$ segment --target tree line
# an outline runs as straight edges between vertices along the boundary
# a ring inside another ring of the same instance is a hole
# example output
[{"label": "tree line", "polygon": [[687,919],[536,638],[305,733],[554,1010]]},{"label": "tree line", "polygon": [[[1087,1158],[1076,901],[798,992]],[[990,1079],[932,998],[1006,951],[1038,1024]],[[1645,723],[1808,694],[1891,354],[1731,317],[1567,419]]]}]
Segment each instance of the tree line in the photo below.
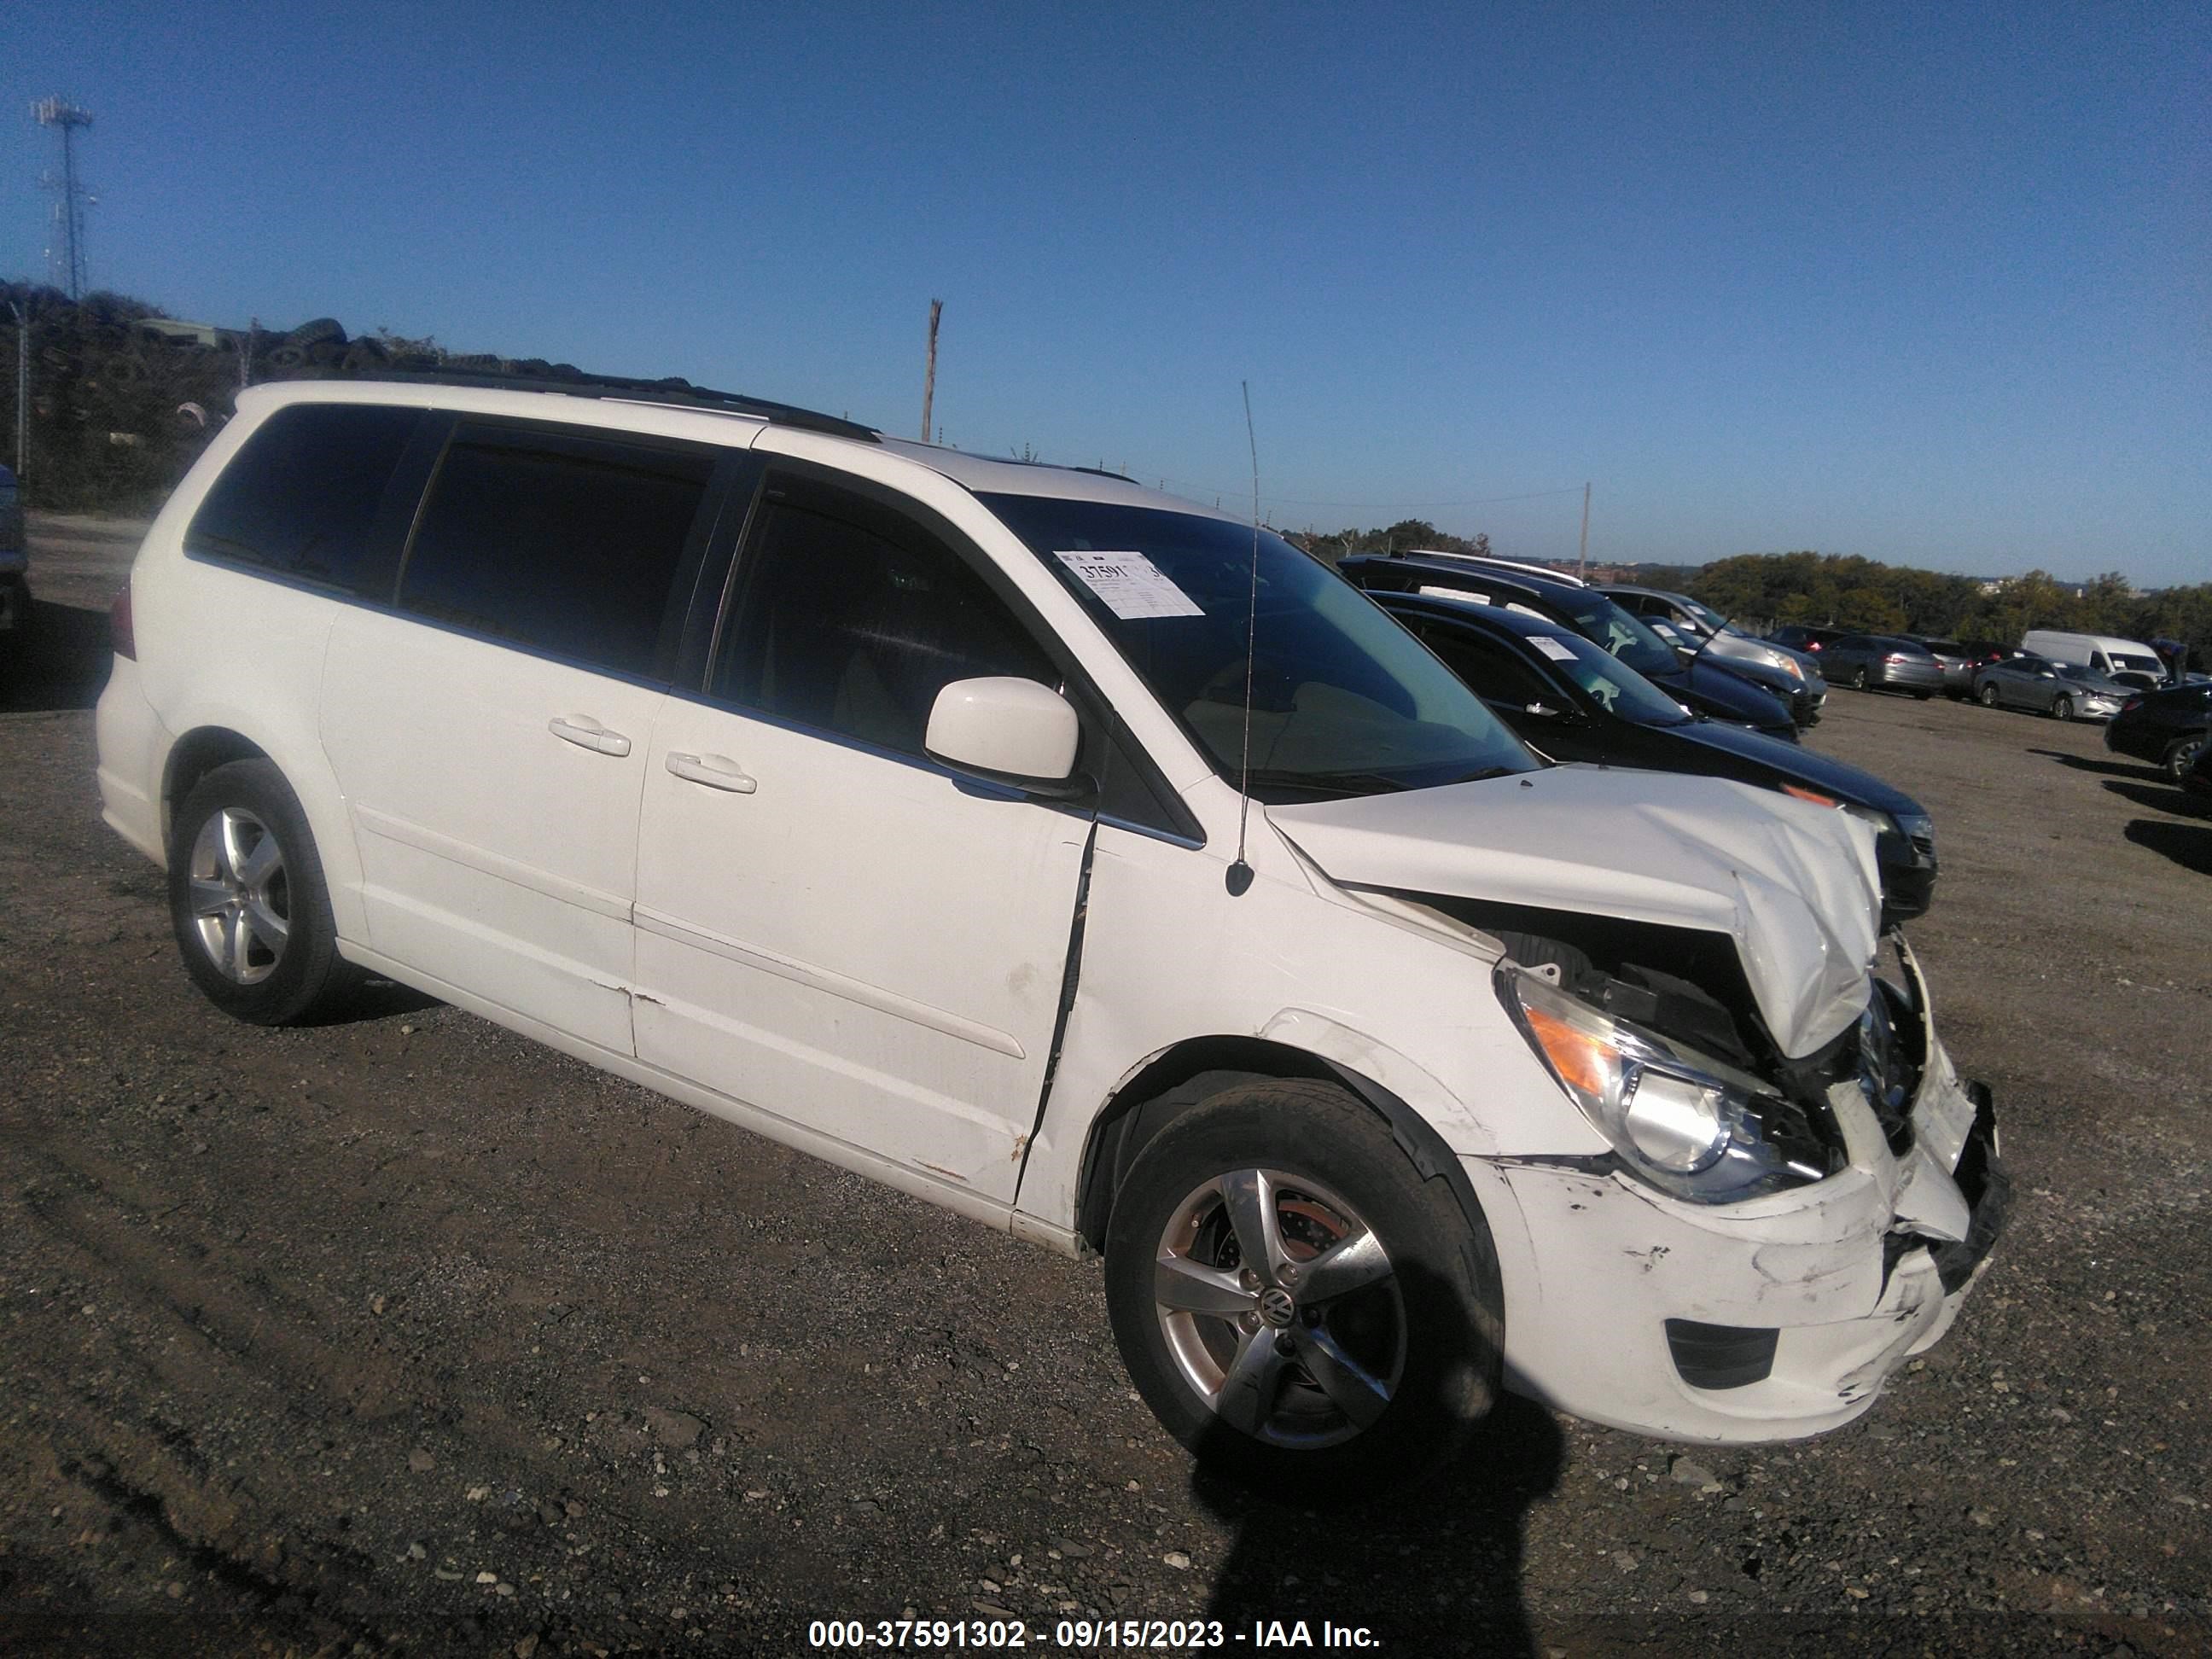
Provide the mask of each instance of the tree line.
[{"label": "tree line", "polygon": [[2137,639],[2176,638],[2194,647],[2197,667],[2212,653],[2212,583],[2139,594],[2120,572],[2106,572],[2083,584],[2065,583],[2039,568],[2001,581],[1888,565],[1859,557],[1801,552],[1737,556],[1704,566],[1691,585],[1692,594],[1753,629],[1784,623],[1825,625],[1873,633],[1910,633],[1954,638],[1972,644],[2013,648],[2031,629],[2057,629]]},{"label": "tree line", "polygon": [[126,295],[97,291],[76,302],[52,286],[0,282],[0,461],[15,467],[21,312],[28,322],[28,453],[22,467],[25,504],[48,511],[149,511],[166,497],[234,410],[236,392],[246,384],[331,374],[429,369],[446,364],[520,373],[566,367],[451,354],[430,339],[407,339],[382,330],[352,338],[335,319],[317,319],[289,329],[203,330],[175,325],[161,308]]}]

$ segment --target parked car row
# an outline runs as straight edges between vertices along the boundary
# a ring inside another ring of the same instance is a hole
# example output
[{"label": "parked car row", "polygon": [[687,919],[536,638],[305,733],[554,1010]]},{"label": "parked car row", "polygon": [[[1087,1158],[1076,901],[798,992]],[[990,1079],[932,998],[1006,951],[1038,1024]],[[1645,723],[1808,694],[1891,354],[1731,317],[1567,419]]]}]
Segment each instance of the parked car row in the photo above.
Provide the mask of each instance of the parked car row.
[{"label": "parked car row", "polygon": [[2008,707],[2041,712],[2058,720],[2111,720],[2134,692],[2161,689],[2181,680],[2151,647],[2124,639],[2057,630],[2029,630],[2018,649],[1970,644],[1934,635],[1861,634],[1801,624],[1784,624],[1772,631],[1775,642],[1819,654],[1827,678],[1862,690],[1903,690],[1924,701],[1940,690],[1990,708]]},{"label": "parked car row", "polygon": [[[272,1025],[315,1018],[363,973],[393,978],[707,1111],[1052,1249],[1103,1255],[1108,1314],[1130,1376],[1164,1425],[1206,1462],[1279,1491],[1331,1493],[1438,1467],[1504,1383],[1583,1419],[1691,1442],[1774,1440],[1844,1424],[1948,1328],[2001,1228],[2008,1194],[1990,1092],[1954,1071],[1909,949],[1882,914],[1913,904],[1925,815],[1871,778],[1672,717],[1668,706],[1741,698],[1767,726],[1795,724],[1781,702],[1703,673],[1738,649],[1724,622],[1674,653],[1602,592],[1478,573],[1488,605],[1425,571],[1376,603],[1272,532],[1101,474],[966,456],[804,410],[666,383],[490,381],[448,373],[440,384],[307,381],[252,388],[152,525],[115,611],[117,656],[95,717],[103,818],[167,872],[174,935],[191,983],[238,1018]],[[1548,743],[1672,744],[1709,776],[1548,762],[1492,710],[1518,699],[1522,726]],[[1494,661],[1562,672],[1487,702],[1382,608],[1427,628],[1474,680]]]},{"label": "parked car row", "polygon": [[1389,556],[1363,555],[1344,559],[1340,573],[1370,594],[1393,592],[1423,592],[1515,610],[1561,624],[1601,647],[1671,696],[1700,713],[1794,741],[1800,728],[1818,722],[1826,685],[1814,677],[1809,690],[1802,674],[1796,681],[1770,664],[1702,652],[1691,644],[1671,642],[1646,621],[1630,612],[1603,591],[1555,573],[1462,555],[1416,552]]}]

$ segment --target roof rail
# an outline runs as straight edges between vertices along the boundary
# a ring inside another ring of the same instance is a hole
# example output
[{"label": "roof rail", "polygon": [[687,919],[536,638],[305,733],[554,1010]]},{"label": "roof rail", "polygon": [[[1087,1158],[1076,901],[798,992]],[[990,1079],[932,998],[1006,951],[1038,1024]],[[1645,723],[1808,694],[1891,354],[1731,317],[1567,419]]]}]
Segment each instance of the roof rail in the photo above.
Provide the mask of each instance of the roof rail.
[{"label": "roof rail", "polygon": [[1585,580],[1575,574],[1552,567],[1484,555],[1455,552],[1440,550],[1408,550],[1408,556],[1442,557],[1506,570],[1515,571],[1574,586],[1589,586]]},{"label": "roof rail", "polygon": [[861,423],[785,404],[696,386],[678,376],[652,380],[575,371],[527,374],[446,367],[431,370],[325,371],[293,377],[298,379],[441,385],[479,389],[549,392],[683,407],[750,416],[770,422],[864,441],[880,442],[880,432]]}]

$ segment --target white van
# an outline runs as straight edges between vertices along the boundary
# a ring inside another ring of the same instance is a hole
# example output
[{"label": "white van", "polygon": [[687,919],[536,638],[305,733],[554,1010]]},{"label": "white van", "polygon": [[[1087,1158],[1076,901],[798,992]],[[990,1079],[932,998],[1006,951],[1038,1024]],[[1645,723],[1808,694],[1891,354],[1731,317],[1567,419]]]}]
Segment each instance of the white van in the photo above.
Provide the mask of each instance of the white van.
[{"label": "white van", "polygon": [[1765,1440],[1827,1430],[1864,1412],[1888,1374],[1941,1336],[1996,1235],[2006,1197],[1989,1093],[1954,1073],[1909,951],[1880,939],[1873,832],[1849,815],[1726,782],[1541,763],[1411,635],[1334,573],[1268,532],[1102,474],[969,457],[774,404],[636,383],[319,384],[256,387],[152,526],[117,610],[118,655],[97,716],[104,819],[167,871],[183,963],[205,995],[243,1020],[301,1020],[364,970],[394,978],[708,1111],[1062,1252],[1103,1255],[1112,1323],[1133,1379],[1179,1438],[1248,1480],[1309,1492],[1431,1468],[1506,1385],[1585,1418],[1684,1440]]},{"label": "white van", "polygon": [[2039,629],[2025,633],[2021,645],[2022,652],[2052,660],[2084,665],[2112,678],[2127,675],[2142,677],[2122,682],[2147,687],[2167,682],[2166,665],[2150,645],[2118,637]]}]

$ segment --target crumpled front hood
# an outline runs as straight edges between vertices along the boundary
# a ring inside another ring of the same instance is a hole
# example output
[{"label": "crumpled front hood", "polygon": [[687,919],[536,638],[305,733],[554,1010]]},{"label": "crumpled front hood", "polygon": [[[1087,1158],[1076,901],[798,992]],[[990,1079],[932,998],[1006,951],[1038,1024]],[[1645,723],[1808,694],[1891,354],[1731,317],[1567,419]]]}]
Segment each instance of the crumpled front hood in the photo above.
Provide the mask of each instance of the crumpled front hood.
[{"label": "crumpled front hood", "polygon": [[1265,809],[1270,820],[1332,879],[1349,885],[1445,895],[1725,933],[1733,937],[1760,1013],[1783,1053],[1795,1059],[1816,1050],[1856,1022],[1866,1006],[1869,973],[1879,939],[1881,895],[1872,830],[1843,812],[1720,780],[1573,765],[1445,787]]}]

